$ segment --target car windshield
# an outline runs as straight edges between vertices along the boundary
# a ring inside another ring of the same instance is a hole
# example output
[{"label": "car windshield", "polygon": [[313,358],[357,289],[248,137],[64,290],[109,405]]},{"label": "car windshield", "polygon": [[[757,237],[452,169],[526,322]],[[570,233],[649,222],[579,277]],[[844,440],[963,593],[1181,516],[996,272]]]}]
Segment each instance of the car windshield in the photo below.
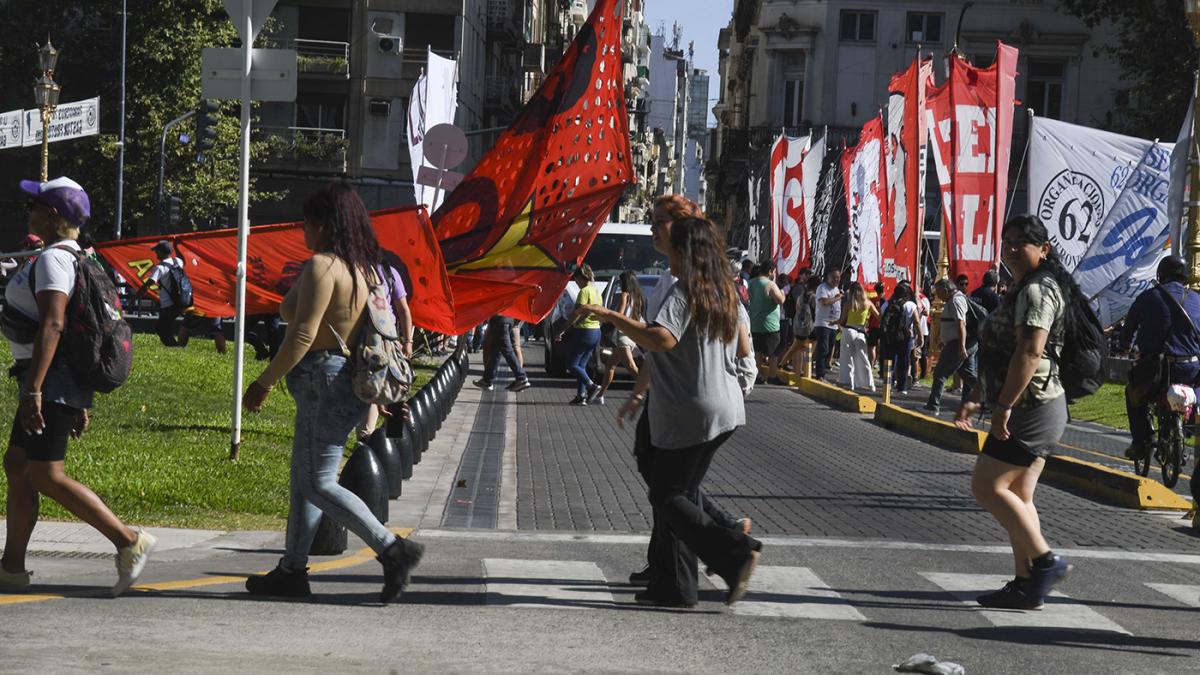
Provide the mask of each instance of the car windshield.
[{"label": "car windshield", "polygon": [[615,275],[627,270],[633,270],[640,273],[660,272],[666,268],[666,258],[654,249],[651,237],[641,235],[599,233],[595,239],[586,257],[585,261],[598,276]]}]

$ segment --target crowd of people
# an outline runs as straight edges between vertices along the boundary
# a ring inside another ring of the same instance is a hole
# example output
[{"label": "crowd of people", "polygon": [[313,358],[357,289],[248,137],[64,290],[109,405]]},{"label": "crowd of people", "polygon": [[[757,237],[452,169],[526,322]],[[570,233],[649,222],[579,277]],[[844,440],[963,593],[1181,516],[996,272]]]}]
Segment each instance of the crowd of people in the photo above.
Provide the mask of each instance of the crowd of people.
[{"label": "crowd of people", "polygon": [[[713,458],[746,421],[742,363],[753,356],[769,383],[778,383],[778,368],[800,369],[804,345],[812,343],[815,377],[827,378],[838,355],[837,381],[852,389],[874,391],[878,364],[890,361],[893,387],[903,393],[928,369],[923,356],[930,337],[929,294],[900,281],[886,299],[881,288],[843,282],[840,269],[827,269],[821,279],[802,269],[793,283],[769,262],[730,269],[723,235],[695,203],[676,195],[658,198],[652,212],[652,244],[670,263],[649,294],[642,292],[636,273],[622,274],[619,306],[605,307],[587,264],[573,271],[579,290],[574,309],[556,331],[576,383],[574,406],[603,402],[619,365],[635,376],[633,389],[616,414],[621,424],[636,418],[634,452],[654,519],[646,567],[631,574],[638,604],[686,608],[698,603],[698,562],[726,582],[728,604],[744,596],[764,548],[751,534],[751,518],[733,518],[704,495],[702,484]],[[969,296],[963,279],[937,281],[933,290],[940,303],[940,350],[926,407],[939,409],[947,380],[957,377],[962,392],[954,423],[968,429],[981,411],[991,412],[991,427],[970,481],[975,498],[1008,533],[1013,553],[1014,580],[978,599],[984,607],[1036,609],[1072,567],[1045,540],[1033,496],[1047,457],[1061,439],[1068,417],[1062,355],[1084,296],[1055,253],[1044,225],[1032,214],[1011,218],[1002,230],[1002,260],[1012,279],[1008,290],[991,271]],[[367,297],[385,286],[406,357],[411,357],[413,330],[403,282],[383,260],[363,202],[348,185],[337,183],[315,193],[304,204],[304,240],[313,254],[279,309],[288,326],[269,364],[244,392],[243,406],[256,413],[282,380],[296,405],[285,552],[272,572],[247,578],[246,589],[257,596],[309,596],[307,555],[323,512],[374,549],[383,568],[383,603],[397,600],[424,553],[423,545],[389,532],[357,495],[337,484],[338,467],[348,436],[370,432],[381,411],[355,394],[349,349],[364,328]],[[84,251],[78,240],[91,211],[86,192],[76,182],[62,178],[43,183],[21,182],[30,196],[28,246],[43,246],[40,255],[10,272],[2,325],[12,348],[20,396],[3,465],[8,482],[7,534],[0,564],[0,587],[17,590],[30,584],[24,558],[38,515],[38,493],[53,499],[106,536],[117,549],[117,596],[136,581],[156,543],[152,534],[123,523],[91,489],[67,476],[64,462],[69,441],[87,431],[94,392],[76,382],[57,350]],[[1149,403],[1166,384],[1200,377],[1200,297],[1186,290],[1184,261],[1169,256],[1159,268],[1159,284],[1136,301],[1121,335],[1124,347],[1135,341],[1140,353],[1128,399],[1135,446],[1149,442],[1143,420]],[[467,341],[488,351],[477,387],[490,390],[501,358],[513,373],[510,392],[532,386],[523,364],[520,323],[499,315],[487,321],[486,341],[471,335]],[[159,242],[148,280],[158,284],[161,319],[156,331],[164,344],[187,341],[170,333],[191,295],[169,242]],[[614,351],[595,380],[587,369],[604,324],[612,324]]]}]

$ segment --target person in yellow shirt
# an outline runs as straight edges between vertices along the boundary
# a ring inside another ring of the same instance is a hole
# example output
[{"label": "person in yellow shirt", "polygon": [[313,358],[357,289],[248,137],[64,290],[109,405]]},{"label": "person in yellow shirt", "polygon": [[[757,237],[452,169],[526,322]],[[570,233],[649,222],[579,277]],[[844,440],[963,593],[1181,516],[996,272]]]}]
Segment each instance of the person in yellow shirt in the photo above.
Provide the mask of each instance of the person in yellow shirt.
[{"label": "person in yellow shirt", "polygon": [[591,399],[599,394],[601,387],[591,380],[587,372],[587,364],[600,340],[600,322],[595,316],[582,310],[586,305],[603,305],[600,291],[594,285],[595,276],[590,267],[584,262],[575,271],[572,278],[580,288],[575,304],[576,308],[569,318],[564,329],[556,338],[561,342],[569,331],[571,336],[567,342],[566,360],[567,368],[577,379],[577,396],[570,401],[571,405],[586,406]]}]

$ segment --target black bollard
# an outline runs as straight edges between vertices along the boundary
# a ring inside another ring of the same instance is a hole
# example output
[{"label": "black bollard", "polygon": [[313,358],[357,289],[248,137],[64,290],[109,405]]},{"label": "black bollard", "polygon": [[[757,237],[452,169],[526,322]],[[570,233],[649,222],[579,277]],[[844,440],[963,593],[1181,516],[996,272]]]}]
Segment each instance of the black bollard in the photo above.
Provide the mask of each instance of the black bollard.
[{"label": "black bollard", "polygon": [[434,418],[435,414],[430,396],[430,392],[428,388],[423,388],[411,401],[417,404],[419,410],[420,420],[420,425],[422,430],[424,443],[423,452],[428,446],[436,436],[436,430],[434,424]]},{"label": "black bollard", "polygon": [[387,479],[383,468],[370,448],[363,443],[359,443],[344,466],[338,482],[343,487],[357,495],[368,507],[381,523],[386,523],[388,518]]},{"label": "black bollard", "polygon": [[408,435],[411,440],[412,453],[413,457],[413,464],[416,465],[420,463],[425,446],[423,431],[420,420],[417,416],[417,406],[410,399],[409,404],[410,418],[405,424],[404,433]]},{"label": "black bollard", "polygon": [[369,438],[367,443],[375,454],[376,458],[382,466],[387,480],[387,495],[390,500],[400,497],[402,492],[403,471],[399,451],[387,435],[386,429],[378,428]]},{"label": "black bollard", "polygon": [[323,513],[320,522],[309,551],[310,555],[341,555],[348,547],[347,531],[345,527],[337,523]]},{"label": "black bollard", "polygon": [[399,455],[401,466],[401,475],[404,480],[411,479],[413,472],[414,458],[412,437],[412,433],[402,422],[396,436],[390,436],[391,440]]}]

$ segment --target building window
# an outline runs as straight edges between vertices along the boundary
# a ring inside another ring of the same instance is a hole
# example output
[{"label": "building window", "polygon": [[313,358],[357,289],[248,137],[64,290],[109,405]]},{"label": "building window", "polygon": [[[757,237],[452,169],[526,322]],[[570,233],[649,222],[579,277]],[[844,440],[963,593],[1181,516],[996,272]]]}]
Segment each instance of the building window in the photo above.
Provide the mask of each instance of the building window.
[{"label": "building window", "polygon": [[1029,64],[1025,101],[1038,115],[1054,119],[1061,119],[1064,87],[1065,64],[1059,61],[1031,60]]},{"label": "building window", "polygon": [[802,117],[803,87],[803,80],[799,79],[791,79],[785,80],[784,87],[784,113],[783,125],[790,127],[800,126]]},{"label": "building window", "polygon": [[296,100],[296,121],[295,126],[303,128],[336,130],[345,129],[344,123],[345,117],[345,96],[318,94],[299,94]]},{"label": "building window", "polygon": [[423,53],[429,48],[444,55],[453,54],[455,47],[455,15],[408,12],[405,16],[404,50],[418,50]]},{"label": "building window", "polygon": [[940,13],[908,12],[907,19],[906,40],[912,44],[941,44],[943,40],[943,31],[944,15]]},{"label": "building window", "polygon": [[845,41],[852,41],[871,42],[875,41],[876,12],[851,10],[842,10],[840,17],[840,40]]},{"label": "building window", "polygon": [[344,42],[349,40],[350,12],[344,9],[315,7],[300,7],[299,12],[299,23],[297,37],[304,39],[337,41]]}]

